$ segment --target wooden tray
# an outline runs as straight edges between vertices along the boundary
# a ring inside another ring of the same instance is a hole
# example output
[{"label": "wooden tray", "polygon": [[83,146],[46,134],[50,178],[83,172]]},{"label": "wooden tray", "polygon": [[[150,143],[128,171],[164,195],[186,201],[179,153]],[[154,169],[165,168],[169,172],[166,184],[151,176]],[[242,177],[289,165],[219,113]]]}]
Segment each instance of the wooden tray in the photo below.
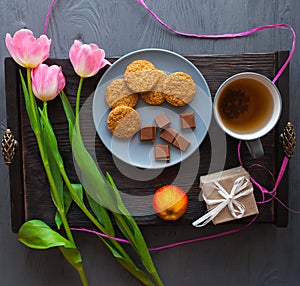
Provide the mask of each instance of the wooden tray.
[{"label": "wooden tray", "polygon": [[[47,180],[41,162],[34,135],[31,130],[25,108],[19,77],[19,68],[11,58],[6,58],[5,63],[6,97],[7,103],[7,118],[8,126],[14,133],[19,145],[14,161],[10,167],[11,212],[12,230],[16,233],[23,222],[30,219],[41,219],[53,227],[55,210],[50,197]],[[238,72],[251,71],[260,73],[272,79],[287,58],[288,52],[284,52],[232,55],[191,55],[186,57],[196,65],[202,73],[207,81],[213,96],[221,83],[230,76]],[[98,138],[95,131],[91,111],[89,116],[82,121],[83,138],[87,134],[95,134],[92,139],[85,141],[88,148],[94,148],[99,163],[103,172],[109,171],[123,196],[125,203],[131,211],[139,210],[144,211],[150,208],[149,200],[141,201],[141,196],[147,197],[152,195],[156,189],[163,185],[172,183],[178,172],[180,164],[167,168],[154,179],[147,181],[136,181],[125,176],[118,171],[111,155]],[[278,172],[283,155],[279,141],[279,135],[288,121],[289,99],[289,81],[288,68],[277,83],[283,99],[283,112],[280,120],[275,129],[262,138],[266,154],[259,160],[252,159],[243,145],[242,153],[245,169],[253,163],[258,163],[269,169],[275,176]],[[189,198],[189,207],[183,218],[174,224],[189,224],[204,213],[206,209],[205,204],[199,200],[199,176],[204,175],[211,171],[212,154],[211,149],[211,137],[207,135],[195,156],[200,156],[200,162],[197,176],[188,192]],[[61,105],[60,99],[56,99],[49,104],[49,114],[58,138],[60,149],[65,162],[66,168],[73,182],[78,181],[73,165],[72,154],[68,139],[68,126]],[[257,222],[273,223],[279,226],[286,226],[288,222],[288,213],[277,202],[270,202],[261,209]],[[66,91],[74,107],[78,81],[69,60],[65,59],[48,59],[47,64],[60,64],[67,79]],[[226,136],[227,146],[227,153],[225,165],[221,166],[220,170],[238,166],[237,149],[238,141]],[[95,77],[85,80],[82,95],[82,104],[91,109],[92,100],[86,100],[91,96],[104,71],[103,69]],[[90,227],[90,224],[81,213],[77,206],[72,205],[69,215],[69,221],[72,226]],[[253,168],[250,172],[252,176],[271,191],[273,184],[273,179],[263,168]],[[161,221],[154,213],[136,217],[137,222],[142,225],[165,224],[171,224]],[[288,201],[288,174],[286,173],[278,191],[278,196],[286,205]],[[218,127],[212,122],[208,134],[215,131]],[[190,180],[189,170],[185,170],[182,177]],[[256,199],[260,199],[259,191],[255,190]],[[242,224],[249,219],[241,219]],[[112,62],[117,59],[108,59]]]}]

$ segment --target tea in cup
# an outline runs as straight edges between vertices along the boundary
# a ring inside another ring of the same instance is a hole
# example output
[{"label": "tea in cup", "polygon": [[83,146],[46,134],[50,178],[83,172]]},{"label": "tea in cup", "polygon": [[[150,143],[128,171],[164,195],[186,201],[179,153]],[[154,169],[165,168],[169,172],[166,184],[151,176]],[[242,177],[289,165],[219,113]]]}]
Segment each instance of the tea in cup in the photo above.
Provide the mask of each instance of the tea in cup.
[{"label": "tea in cup", "polygon": [[264,153],[260,138],[269,132],[277,123],[281,113],[282,105],[281,95],[274,83],[266,77],[260,74],[251,72],[245,72],[234,75],[226,80],[217,90],[214,100],[214,112],[215,118],[220,127],[229,135],[237,139],[245,140],[252,157],[255,158],[262,156]]}]

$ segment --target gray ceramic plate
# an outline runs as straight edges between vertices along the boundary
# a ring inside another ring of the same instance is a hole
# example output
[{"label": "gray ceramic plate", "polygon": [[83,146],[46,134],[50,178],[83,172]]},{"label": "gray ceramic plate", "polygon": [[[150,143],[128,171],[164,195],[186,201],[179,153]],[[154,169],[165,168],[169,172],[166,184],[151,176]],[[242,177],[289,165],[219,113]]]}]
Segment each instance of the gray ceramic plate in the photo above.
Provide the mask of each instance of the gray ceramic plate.
[{"label": "gray ceramic plate", "polygon": [[[128,54],[122,57],[113,64],[105,73],[99,82],[94,95],[93,104],[93,118],[96,129],[99,136],[104,145],[109,149],[112,154],[122,161],[136,167],[150,169],[159,169],[176,164],[187,158],[199,147],[207,133],[212,114],[212,104],[210,92],[207,84],[201,72],[189,61],[182,56],[168,50],[156,49],[143,49]],[[155,160],[154,155],[154,144],[168,144],[159,137],[159,132],[158,130],[155,143],[147,142],[141,142],[138,133],[129,140],[123,140],[111,135],[107,127],[107,117],[110,111],[105,100],[105,93],[107,85],[114,79],[118,78],[122,78],[126,68],[131,62],[139,59],[144,59],[152,62],[158,69],[163,70],[169,74],[177,71],[181,71],[191,75],[197,87],[196,94],[193,99],[188,105],[181,107],[174,107],[167,103],[157,106],[153,106],[146,104],[141,98],[135,109],[139,112],[141,119],[141,125],[155,125],[154,117],[161,112],[165,112],[171,120],[173,127],[180,131],[191,143],[187,150],[183,152],[173,146],[170,146],[171,157],[169,162],[159,161]],[[193,130],[180,130],[180,119],[179,114],[188,112],[194,112],[197,127]]]}]

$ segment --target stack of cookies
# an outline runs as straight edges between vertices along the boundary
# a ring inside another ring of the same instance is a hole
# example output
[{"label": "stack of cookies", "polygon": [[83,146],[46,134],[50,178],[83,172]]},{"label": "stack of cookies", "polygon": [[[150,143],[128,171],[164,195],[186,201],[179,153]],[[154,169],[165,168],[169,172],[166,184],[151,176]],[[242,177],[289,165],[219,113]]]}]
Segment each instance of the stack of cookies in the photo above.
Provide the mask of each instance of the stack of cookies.
[{"label": "stack of cookies", "polygon": [[156,68],[150,61],[144,60],[135,60],[127,66],[123,78],[119,78],[111,81],[108,86],[105,95],[108,106],[112,109],[108,116],[107,123],[109,131],[116,137],[127,139],[133,136],[140,128],[140,117],[138,113],[134,108],[138,103],[140,96],[148,105],[159,105],[165,102],[165,101],[174,106],[184,106],[192,100],[196,92],[196,86],[191,76],[183,72],[176,72],[169,75],[163,71]]}]

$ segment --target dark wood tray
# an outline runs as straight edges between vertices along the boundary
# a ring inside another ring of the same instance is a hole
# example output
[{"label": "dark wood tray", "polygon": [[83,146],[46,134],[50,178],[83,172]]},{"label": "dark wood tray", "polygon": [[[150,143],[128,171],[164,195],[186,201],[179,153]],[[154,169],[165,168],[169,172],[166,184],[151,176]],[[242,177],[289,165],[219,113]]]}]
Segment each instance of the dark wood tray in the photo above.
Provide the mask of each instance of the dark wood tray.
[{"label": "dark wood tray", "polygon": [[[15,233],[24,221],[31,219],[41,219],[54,227],[54,209],[49,193],[47,180],[42,166],[34,136],[31,130],[25,108],[19,77],[19,68],[11,58],[6,58],[5,63],[6,97],[7,103],[7,118],[8,126],[14,133],[19,145],[14,161],[10,167],[11,213],[12,229]],[[139,210],[144,211],[150,208],[149,200],[140,198],[151,196],[157,188],[163,185],[172,183],[178,172],[180,164],[167,168],[154,179],[147,181],[135,181],[125,176],[116,168],[112,156],[97,137],[92,118],[92,112],[81,121],[83,134],[87,147],[95,151],[99,163],[103,172],[109,171],[116,183],[129,209],[135,213]],[[246,71],[252,71],[260,73],[272,79],[287,58],[288,52],[284,52],[246,54],[236,55],[191,55],[186,57],[197,66],[207,81],[213,97],[220,83],[235,73]],[[204,175],[212,171],[211,133],[219,130],[213,120],[209,132],[205,139],[194,156],[200,156],[200,162],[197,175],[188,193],[189,199],[189,207],[183,218],[173,223],[162,222],[155,214],[136,216],[137,222],[142,225],[165,224],[189,224],[204,213],[206,209],[205,204],[199,200],[199,176]],[[281,118],[275,129],[262,138],[265,154],[262,158],[255,160],[250,157],[244,145],[242,147],[242,154],[245,168],[254,163],[260,164],[272,171],[275,176],[278,172],[283,155],[279,141],[279,135],[288,120],[289,100],[289,76],[287,68],[277,83],[283,99],[283,110]],[[73,165],[72,154],[68,139],[68,126],[59,99],[56,99],[49,104],[49,114],[58,138],[60,149],[65,161],[66,168],[73,182],[78,181]],[[257,222],[273,223],[279,226],[286,226],[288,222],[288,214],[277,202],[270,202],[261,209]],[[78,81],[69,60],[65,59],[48,59],[47,64],[60,64],[67,79],[66,91],[74,107]],[[227,153],[225,165],[219,166],[220,170],[238,166],[237,149],[238,141],[226,136],[226,142]],[[85,80],[82,95],[82,105],[85,101],[85,108],[91,109],[92,100],[87,100],[91,96],[104,71],[103,69],[95,77]],[[250,172],[252,176],[271,191],[273,184],[273,179],[263,168],[253,168]],[[72,226],[90,227],[89,223],[74,204],[69,212],[69,221]],[[286,173],[278,191],[278,196],[286,205],[288,201],[288,174]],[[182,172],[187,181],[191,180],[188,168]],[[260,200],[260,192],[255,188],[256,199]],[[85,139],[87,134],[95,134],[92,139]],[[242,219],[241,223],[245,222],[249,219]],[[108,59],[112,62],[116,59]]]}]

